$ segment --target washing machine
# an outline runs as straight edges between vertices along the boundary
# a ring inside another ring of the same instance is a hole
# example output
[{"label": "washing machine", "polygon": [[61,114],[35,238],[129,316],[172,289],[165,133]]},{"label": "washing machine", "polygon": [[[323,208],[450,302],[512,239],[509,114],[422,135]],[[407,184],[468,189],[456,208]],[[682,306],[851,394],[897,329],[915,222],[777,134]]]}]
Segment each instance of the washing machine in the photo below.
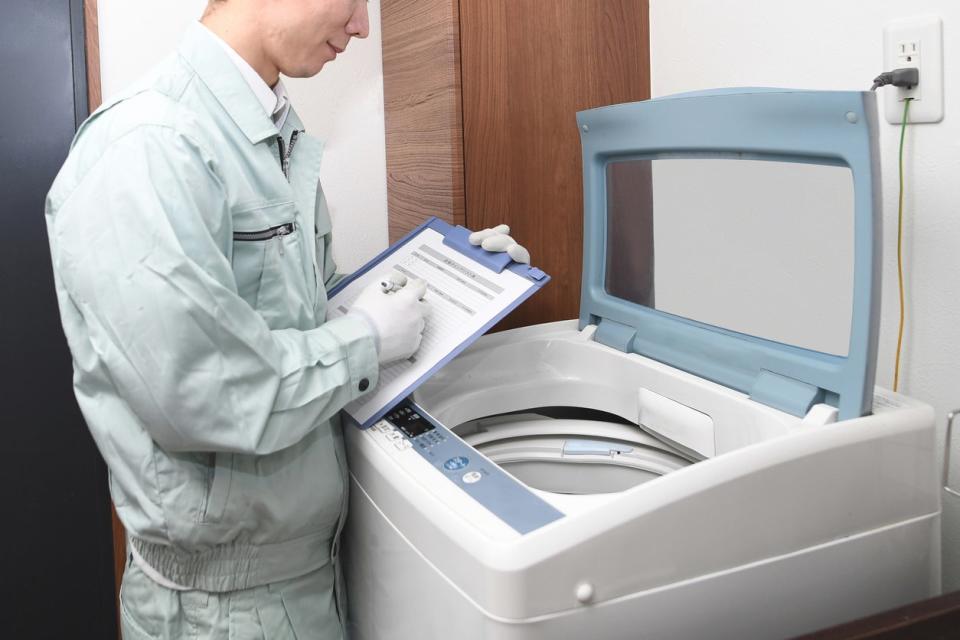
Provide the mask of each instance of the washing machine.
[{"label": "washing machine", "polygon": [[880,213],[875,99],[871,93],[727,88],[579,112],[584,184],[584,255],[579,318],[491,334],[475,342],[371,428],[345,427],[350,471],[350,514],[343,539],[351,637],[355,640],[621,638],[625,639],[786,638],[935,595],[940,589],[940,512],[933,410],[919,401],[874,386],[879,303]]}]

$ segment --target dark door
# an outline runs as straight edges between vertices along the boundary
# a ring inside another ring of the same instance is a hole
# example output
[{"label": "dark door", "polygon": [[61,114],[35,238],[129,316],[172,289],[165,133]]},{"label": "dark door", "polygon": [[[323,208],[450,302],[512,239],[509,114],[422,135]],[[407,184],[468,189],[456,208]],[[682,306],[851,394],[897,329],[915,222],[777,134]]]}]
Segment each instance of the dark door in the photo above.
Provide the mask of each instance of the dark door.
[{"label": "dark door", "polygon": [[11,638],[116,638],[109,499],[106,471],[76,405],[71,388],[72,367],[56,304],[43,211],[45,196],[68,151],[76,127],[87,114],[82,0],[0,0],[0,227],[3,231],[0,253],[0,398],[0,453],[0,504],[3,508],[0,583],[3,636]]}]

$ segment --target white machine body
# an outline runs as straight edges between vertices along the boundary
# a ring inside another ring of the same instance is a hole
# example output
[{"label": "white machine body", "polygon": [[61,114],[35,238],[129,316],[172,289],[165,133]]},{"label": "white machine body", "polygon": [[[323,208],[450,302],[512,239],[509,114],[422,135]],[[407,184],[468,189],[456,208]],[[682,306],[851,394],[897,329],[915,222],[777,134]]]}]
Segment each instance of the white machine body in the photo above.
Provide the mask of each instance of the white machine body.
[{"label": "white machine body", "polygon": [[[746,395],[639,355],[623,352],[593,341],[594,326],[578,330],[576,320],[524,328],[484,337],[419,389],[414,401],[440,423],[473,444],[470,467],[538,463],[538,456],[568,476],[561,492],[534,486],[528,490],[562,512],[562,517],[523,534],[465,491],[385,420],[368,430],[346,427],[350,467],[350,518],[344,535],[351,634],[356,640],[448,638],[534,640],[560,638],[786,638],[940,593],[940,501],[936,474],[933,409],[887,390],[875,390],[873,415],[835,422],[836,409],[817,404],[801,419],[749,399]],[[538,408],[577,408],[603,412],[616,420],[537,419]],[[622,489],[623,480],[603,475],[632,454],[650,477]]]},{"label": "white machine body", "polygon": [[584,161],[584,242],[579,319],[487,335],[451,361],[371,429],[347,428],[351,513],[344,536],[351,631],[353,640],[543,640],[563,638],[658,640],[788,638],[938,594],[940,589],[940,506],[933,410],[920,402],[874,387],[879,319],[881,194],[875,96],[871,93],[732,87],[603,107],[576,114]]}]

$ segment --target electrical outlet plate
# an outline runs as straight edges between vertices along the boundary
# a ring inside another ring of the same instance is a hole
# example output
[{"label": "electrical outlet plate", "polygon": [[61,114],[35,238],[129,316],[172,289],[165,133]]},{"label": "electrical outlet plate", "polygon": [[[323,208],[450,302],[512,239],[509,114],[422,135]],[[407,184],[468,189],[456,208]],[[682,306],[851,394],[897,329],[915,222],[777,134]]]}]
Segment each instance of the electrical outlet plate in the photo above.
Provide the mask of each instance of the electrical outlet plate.
[{"label": "electrical outlet plate", "polygon": [[877,90],[884,92],[885,117],[889,123],[898,125],[902,122],[905,99],[912,98],[908,119],[911,124],[940,122],[943,117],[943,81],[942,22],[939,17],[929,16],[894,21],[887,24],[884,29],[884,71],[907,67],[919,68],[919,85],[912,88],[884,87]]}]

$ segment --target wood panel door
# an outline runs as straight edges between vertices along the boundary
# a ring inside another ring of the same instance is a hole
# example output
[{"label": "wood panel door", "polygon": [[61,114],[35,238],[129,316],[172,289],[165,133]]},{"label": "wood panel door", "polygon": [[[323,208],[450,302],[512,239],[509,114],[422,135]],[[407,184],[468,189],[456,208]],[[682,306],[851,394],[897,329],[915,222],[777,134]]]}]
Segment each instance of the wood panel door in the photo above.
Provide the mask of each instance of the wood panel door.
[{"label": "wood panel door", "polygon": [[389,0],[382,5],[383,62],[388,196],[388,226],[390,242],[394,242],[432,215],[452,224],[464,224],[462,98],[460,81],[459,0]]},{"label": "wood panel door", "polygon": [[501,328],[572,318],[578,316],[582,260],[583,195],[581,150],[575,116],[579,110],[649,98],[648,3],[644,0],[460,0],[461,76],[463,95],[465,194],[466,221],[469,228],[480,229],[504,222],[510,225],[515,238],[529,248],[534,262],[554,278],[550,284],[504,322]]},{"label": "wood panel door", "polygon": [[530,249],[535,264],[554,276],[552,282],[501,324],[502,328],[576,317],[579,309],[583,210],[581,154],[575,112],[602,105],[642,100],[650,97],[648,0],[394,0],[384,4],[382,20],[390,230],[392,241],[432,214],[477,230],[506,221],[517,239]]}]

